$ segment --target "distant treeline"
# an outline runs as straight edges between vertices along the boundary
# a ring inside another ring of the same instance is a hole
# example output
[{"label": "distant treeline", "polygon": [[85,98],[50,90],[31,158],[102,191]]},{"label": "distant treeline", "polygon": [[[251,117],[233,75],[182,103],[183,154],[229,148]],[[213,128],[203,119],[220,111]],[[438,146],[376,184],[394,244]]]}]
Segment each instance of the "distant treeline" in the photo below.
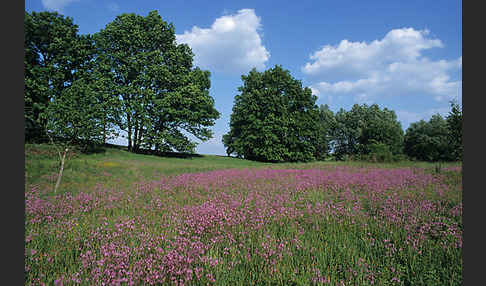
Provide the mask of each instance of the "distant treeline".
[{"label": "distant treeline", "polygon": [[[204,142],[213,136],[210,128],[221,114],[214,108],[214,99],[209,95],[210,72],[193,66],[193,53],[188,45],[176,43],[174,26],[163,21],[155,10],[145,17],[134,14],[122,14],[100,31],[92,35],[78,35],[78,28],[71,19],[55,12],[25,13],[25,137],[27,142],[41,142],[50,139],[79,145],[85,148],[102,144],[122,131],[127,133],[129,151],[140,152],[151,150],[158,152],[194,152],[196,145],[186,134],[191,134]],[[453,161],[462,159],[462,111],[457,102],[451,101],[451,110],[445,119],[437,113],[428,121],[413,122],[405,133],[393,110],[380,109],[378,105],[354,105],[348,112],[341,108],[335,115],[327,105],[316,106],[317,97],[288,71],[277,65],[261,73],[254,69],[242,77],[243,84],[236,95],[230,122],[230,131],[222,137],[227,154],[252,160],[278,162],[322,160],[330,159],[343,160],[395,161],[409,158],[430,161]]]},{"label": "distant treeline", "polygon": [[396,161],[410,158],[428,161],[453,161],[462,159],[462,112],[457,102],[451,102],[451,111],[445,119],[439,114],[435,115],[427,122],[422,120],[411,124],[405,135],[394,111],[386,108],[380,109],[378,105],[355,104],[348,112],[341,108],[335,115],[326,104],[319,107],[315,104],[317,97],[312,94],[310,88],[303,88],[301,82],[293,78],[288,71],[277,66],[262,73],[254,69],[247,76],[243,76],[243,85],[239,89],[240,93],[235,98],[229,133],[222,137],[228,154],[235,154],[240,157],[256,160],[276,162],[322,160],[330,158],[341,160]]}]

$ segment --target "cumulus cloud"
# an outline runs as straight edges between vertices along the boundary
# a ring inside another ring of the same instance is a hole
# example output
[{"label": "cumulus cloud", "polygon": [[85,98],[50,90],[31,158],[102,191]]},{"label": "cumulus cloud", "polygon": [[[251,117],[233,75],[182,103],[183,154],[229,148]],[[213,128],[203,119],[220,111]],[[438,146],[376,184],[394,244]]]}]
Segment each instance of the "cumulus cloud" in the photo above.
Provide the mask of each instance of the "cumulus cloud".
[{"label": "cumulus cloud", "polygon": [[265,63],[271,55],[263,45],[261,36],[258,32],[262,29],[261,18],[257,17],[253,9],[243,9],[232,15],[226,15],[216,19],[210,28],[202,28],[195,26],[189,31],[176,35],[177,43],[187,43],[192,49],[195,55],[195,64],[203,68],[229,73],[245,73],[254,67],[260,70],[265,68]]},{"label": "cumulus cloud", "polygon": [[410,28],[390,30],[382,40],[375,40],[369,43],[363,42],[351,42],[347,40],[343,40],[336,46],[327,45],[310,56],[311,61],[302,66],[302,71],[316,81],[310,86],[320,95],[355,95],[359,99],[363,100],[386,95],[428,94],[438,101],[457,97],[462,87],[460,81],[451,79],[451,73],[456,72],[462,68],[462,56],[456,60],[441,60],[433,61],[423,55],[423,51],[434,48],[443,48],[443,43],[438,39],[432,39],[428,37],[430,31]]},{"label": "cumulus cloud", "polygon": [[44,7],[49,10],[61,12],[63,8],[72,3],[75,2],[80,1],[78,0],[43,0],[41,1]]}]

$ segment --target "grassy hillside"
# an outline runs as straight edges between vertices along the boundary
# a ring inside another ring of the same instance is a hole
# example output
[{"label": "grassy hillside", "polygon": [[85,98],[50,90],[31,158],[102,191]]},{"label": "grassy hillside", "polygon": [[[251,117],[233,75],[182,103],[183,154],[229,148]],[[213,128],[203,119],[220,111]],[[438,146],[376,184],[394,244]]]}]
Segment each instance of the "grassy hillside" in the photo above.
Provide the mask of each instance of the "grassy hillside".
[{"label": "grassy hillside", "polygon": [[[87,191],[97,185],[101,184],[106,187],[115,186],[130,186],[135,182],[146,180],[156,180],[163,176],[235,168],[266,168],[299,169],[328,168],[336,166],[375,167],[385,168],[402,167],[419,167],[433,170],[438,164],[423,162],[413,162],[407,161],[395,163],[383,164],[360,162],[322,162],[300,163],[264,163],[229,157],[213,155],[198,155],[186,158],[165,157],[153,155],[136,154],[125,151],[122,147],[105,147],[99,153],[87,154],[71,151],[68,155],[60,187],[58,193],[69,192],[76,193],[80,191]],[[59,169],[59,160],[55,147],[47,144],[25,144],[25,185],[27,189],[33,184],[48,193],[53,190]],[[442,163],[441,167],[458,166],[461,163]]]},{"label": "grassy hillside", "polygon": [[218,156],[195,156],[187,158],[172,158],[128,153],[121,148],[107,148],[95,154],[70,153],[58,194],[52,193],[58,169],[57,153],[50,145],[25,145],[25,285],[90,285],[104,283],[108,285],[400,285],[462,285],[462,174],[458,164],[442,164],[440,173],[436,164],[411,162],[380,164],[356,162],[321,162],[290,164],[269,164]]},{"label": "grassy hillside", "polygon": [[[130,153],[120,148],[104,148],[101,152],[90,154],[84,154],[77,152],[72,152],[68,154],[59,192],[76,192],[91,188],[96,184],[124,186],[128,186],[137,181],[144,180],[154,180],[166,175],[200,172],[228,168],[243,168],[268,166],[268,164],[221,156],[209,155],[196,156],[187,158],[174,158]],[[43,144],[25,144],[25,177],[26,187],[36,185],[43,189],[53,189],[59,170],[59,158],[54,146]]]}]

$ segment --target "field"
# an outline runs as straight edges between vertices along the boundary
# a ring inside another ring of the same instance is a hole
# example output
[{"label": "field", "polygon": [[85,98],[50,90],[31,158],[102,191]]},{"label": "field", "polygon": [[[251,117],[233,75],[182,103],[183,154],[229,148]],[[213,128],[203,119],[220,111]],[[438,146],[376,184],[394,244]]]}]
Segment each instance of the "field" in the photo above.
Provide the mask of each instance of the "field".
[{"label": "field", "polygon": [[113,148],[91,155],[70,153],[58,193],[52,193],[58,169],[57,155],[52,147],[45,145],[25,145],[25,272],[28,285],[243,285],[462,285],[462,173],[460,164],[436,164],[417,162],[386,164],[327,162],[280,164],[261,163],[219,156],[206,156],[186,158],[170,158],[136,154]]}]

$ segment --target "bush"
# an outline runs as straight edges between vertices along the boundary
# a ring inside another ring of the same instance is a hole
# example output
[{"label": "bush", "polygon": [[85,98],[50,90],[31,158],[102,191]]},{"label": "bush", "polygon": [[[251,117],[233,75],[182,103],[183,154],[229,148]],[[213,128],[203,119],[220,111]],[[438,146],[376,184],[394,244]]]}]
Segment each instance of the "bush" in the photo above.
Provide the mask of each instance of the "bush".
[{"label": "bush", "polygon": [[409,157],[407,155],[403,154],[396,154],[394,155],[393,156],[393,161],[396,162],[405,161],[409,160]]},{"label": "bush", "polygon": [[383,143],[376,143],[376,142],[369,145],[370,153],[367,155],[369,160],[373,162],[390,162],[394,161],[392,152],[390,150],[389,146]]}]

